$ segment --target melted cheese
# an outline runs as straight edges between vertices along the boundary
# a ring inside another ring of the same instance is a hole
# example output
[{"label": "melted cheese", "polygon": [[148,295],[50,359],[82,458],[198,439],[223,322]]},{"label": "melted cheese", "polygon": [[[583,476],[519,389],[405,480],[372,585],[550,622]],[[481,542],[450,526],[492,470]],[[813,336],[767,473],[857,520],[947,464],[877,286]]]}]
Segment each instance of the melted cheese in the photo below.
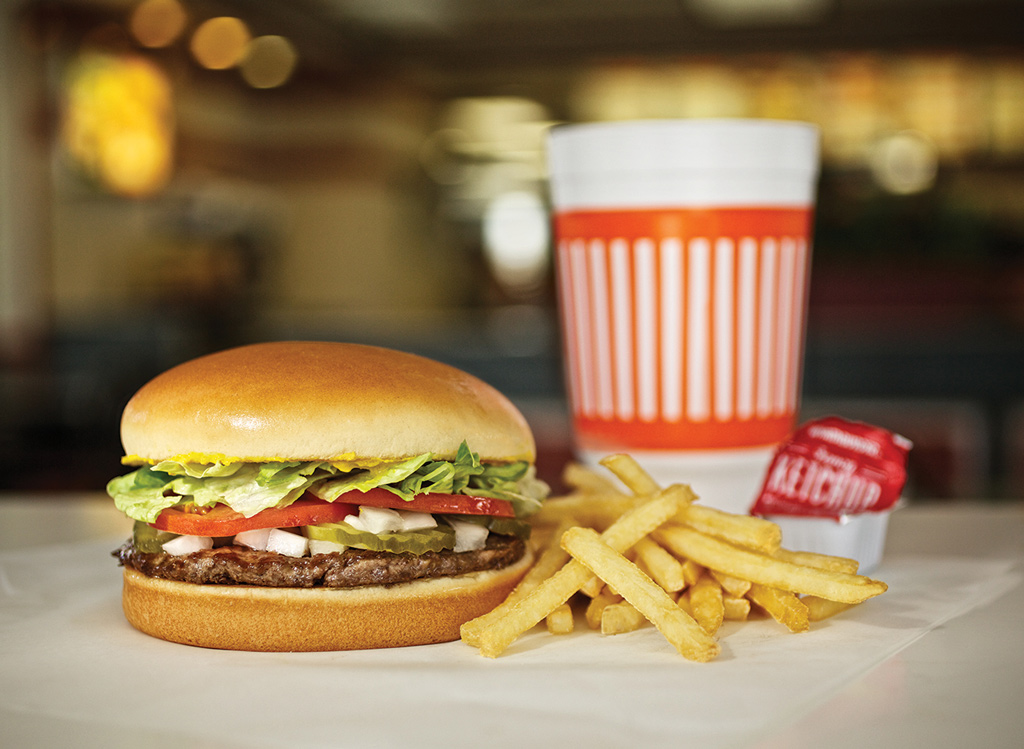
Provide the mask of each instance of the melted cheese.
[{"label": "melted cheese", "polygon": [[[202,453],[195,452],[171,456],[166,459],[181,463],[202,464],[264,463],[279,462],[294,462],[295,458],[273,457],[235,457],[214,453]],[[342,473],[357,469],[371,468],[388,461],[377,458],[357,458],[354,454],[350,453],[337,456],[321,461],[329,463]],[[125,465],[154,465],[162,461],[135,455],[126,455],[121,458],[121,463]],[[308,462],[319,462],[314,458]]]}]

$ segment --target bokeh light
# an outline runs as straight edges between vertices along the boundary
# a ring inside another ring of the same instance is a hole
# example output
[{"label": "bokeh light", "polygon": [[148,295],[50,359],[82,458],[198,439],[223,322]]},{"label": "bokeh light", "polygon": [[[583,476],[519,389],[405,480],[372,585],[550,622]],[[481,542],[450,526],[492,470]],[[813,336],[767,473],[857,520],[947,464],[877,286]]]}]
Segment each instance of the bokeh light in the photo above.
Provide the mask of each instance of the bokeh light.
[{"label": "bokeh light", "polygon": [[160,48],[168,46],[178,38],[184,29],[187,21],[187,15],[184,8],[178,0],[145,0],[136,7],[131,16],[129,25],[132,33],[142,46],[153,48]]},{"label": "bokeh light", "polygon": [[192,37],[190,47],[193,55],[199,64],[211,70],[222,70],[232,68],[240,62],[252,37],[248,28],[242,20],[234,17],[223,16],[210,19],[204,22],[197,28]]},{"label": "bokeh light", "polygon": [[298,57],[294,46],[287,38],[276,35],[265,35],[253,39],[248,45],[240,65],[240,71],[243,78],[251,87],[263,89],[281,86],[290,78],[296,66]]},{"label": "bokeh light", "polygon": [[900,195],[907,195],[922,192],[932,187],[936,178],[939,164],[938,153],[934,144],[923,134],[913,131],[904,131],[887,135],[879,140],[872,149],[869,159],[870,169],[875,180],[881,187],[889,192]]},{"label": "bokeh light", "polygon": [[498,282],[509,292],[531,291],[542,282],[546,275],[549,263],[549,243],[550,237],[547,208],[537,193],[523,190],[504,192],[489,203],[483,218],[484,250],[486,258]]},{"label": "bokeh light", "polygon": [[143,197],[155,193],[165,185],[172,173],[174,120],[171,84],[160,68],[140,57],[88,52],[79,56],[68,69],[62,137],[65,149],[84,173],[112,192],[126,197]]}]

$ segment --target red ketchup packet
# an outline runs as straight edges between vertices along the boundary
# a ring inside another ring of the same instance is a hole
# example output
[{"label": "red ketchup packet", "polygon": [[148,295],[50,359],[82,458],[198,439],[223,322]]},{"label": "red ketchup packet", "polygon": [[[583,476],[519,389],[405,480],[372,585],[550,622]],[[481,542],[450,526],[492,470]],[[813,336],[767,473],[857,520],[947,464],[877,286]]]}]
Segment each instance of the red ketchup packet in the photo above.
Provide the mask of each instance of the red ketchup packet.
[{"label": "red ketchup packet", "polygon": [[768,470],[761,493],[750,512],[755,515],[785,515],[825,517],[839,519],[845,516],[888,510],[899,500],[906,478],[906,461],[912,444],[908,439],[878,427],[832,416],[808,422],[797,429],[779,448]]}]

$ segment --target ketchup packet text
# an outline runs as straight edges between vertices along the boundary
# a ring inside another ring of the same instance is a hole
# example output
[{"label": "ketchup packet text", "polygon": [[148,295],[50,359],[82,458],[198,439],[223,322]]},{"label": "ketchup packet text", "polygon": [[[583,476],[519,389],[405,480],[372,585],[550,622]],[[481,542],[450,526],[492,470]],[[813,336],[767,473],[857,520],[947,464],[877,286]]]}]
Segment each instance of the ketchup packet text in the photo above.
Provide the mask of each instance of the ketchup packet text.
[{"label": "ketchup packet text", "polygon": [[908,439],[878,427],[831,416],[808,422],[797,429],[779,448],[769,468],[760,495],[750,511],[755,515],[786,515],[839,518],[851,515],[889,510],[899,499],[906,480],[906,463],[912,444]]}]

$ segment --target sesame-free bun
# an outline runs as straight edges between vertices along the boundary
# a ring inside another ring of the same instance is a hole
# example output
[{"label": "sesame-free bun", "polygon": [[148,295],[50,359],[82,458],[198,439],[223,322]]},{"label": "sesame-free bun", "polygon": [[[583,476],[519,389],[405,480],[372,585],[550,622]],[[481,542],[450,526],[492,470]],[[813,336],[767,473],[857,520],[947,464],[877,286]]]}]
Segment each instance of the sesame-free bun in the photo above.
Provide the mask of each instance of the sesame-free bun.
[{"label": "sesame-free bun", "polygon": [[346,460],[377,461],[431,453],[438,459],[452,459],[463,440],[486,461],[534,461],[535,445],[529,427],[520,412],[497,390],[463,371],[420,356],[372,346],[329,342],[274,342],[239,347],[197,358],[168,370],[142,387],[127,404],[121,421],[121,436],[128,462],[142,463],[174,458],[193,461]]},{"label": "sesame-free bun", "polygon": [[143,633],[169,641],[208,648],[254,651],[331,651],[412,646],[457,640],[462,624],[495,608],[514,588],[534,559],[529,552],[517,564],[501,569],[385,586],[346,588],[267,588],[251,586],[196,584],[149,577],[131,568],[124,569],[122,603],[127,622]]}]

